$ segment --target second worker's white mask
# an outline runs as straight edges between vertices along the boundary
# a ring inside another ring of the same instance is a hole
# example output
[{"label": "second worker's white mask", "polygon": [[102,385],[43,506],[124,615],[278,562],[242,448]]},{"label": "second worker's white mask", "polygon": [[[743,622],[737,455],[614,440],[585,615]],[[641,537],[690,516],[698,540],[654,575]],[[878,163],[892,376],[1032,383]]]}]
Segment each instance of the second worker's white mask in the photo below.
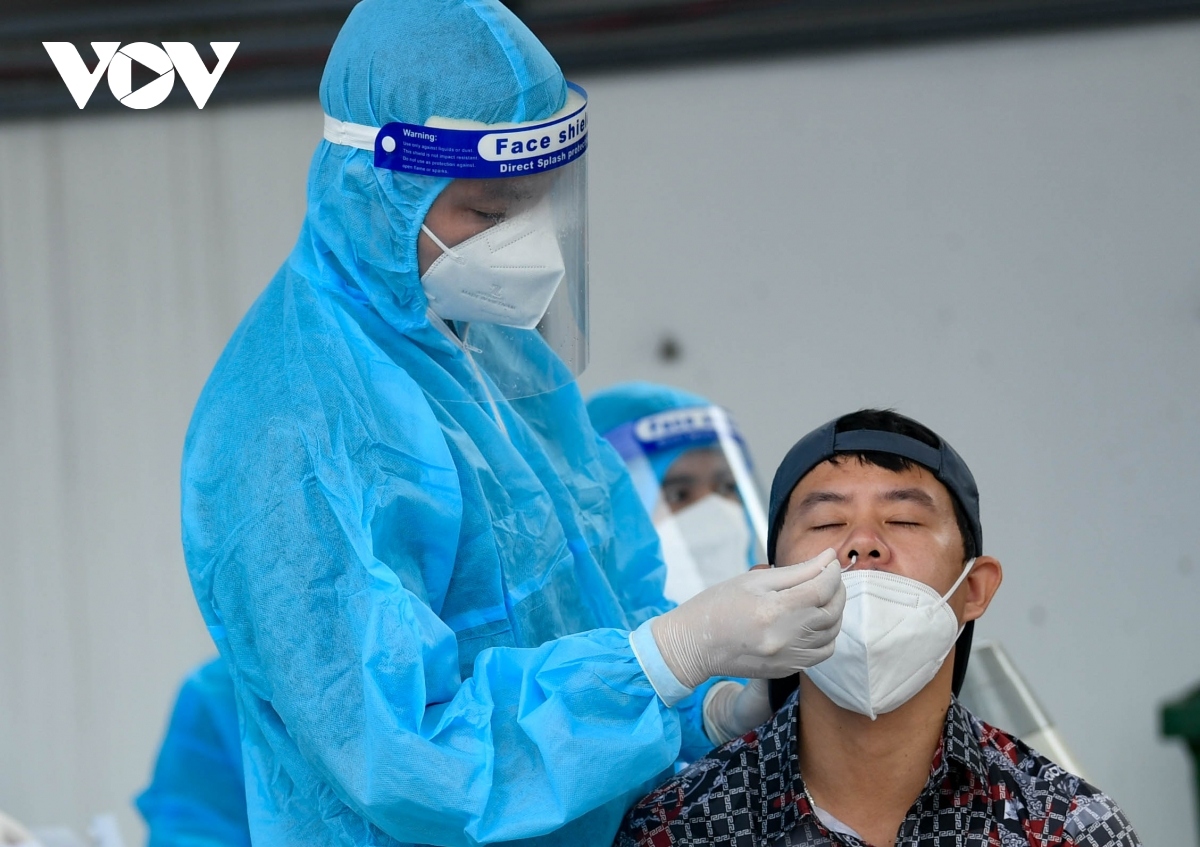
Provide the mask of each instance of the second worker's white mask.
[{"label": "second worker's white mask", "polygon": [[678,603],[685,601],[702,590],[747,570],[751,536],[744,508],[740,503],[716,494],[709,494],[656,524],[667,569],[666,597]]},{"label": "second worker's white mask", "polygon": [[905,704],[933,679],[963,630],[947,602],[972,569],[975,559],[970,560],[950,590],[943,596],[926,584],[900,575],[877,570],[849,570],[843,576],[847,599],[833,657],[804,671],[815,685],[837,705],[874,719]]},{"label": "second worker's white mask", "polygon": [[480,321],[525,329],[535,328],[547,310],[550,302],[566,273],[549,200],[544,200],[450,248],[422,223],[421,230],[443,251],[421,278],[432,311],[443,319],[469,322]]}]

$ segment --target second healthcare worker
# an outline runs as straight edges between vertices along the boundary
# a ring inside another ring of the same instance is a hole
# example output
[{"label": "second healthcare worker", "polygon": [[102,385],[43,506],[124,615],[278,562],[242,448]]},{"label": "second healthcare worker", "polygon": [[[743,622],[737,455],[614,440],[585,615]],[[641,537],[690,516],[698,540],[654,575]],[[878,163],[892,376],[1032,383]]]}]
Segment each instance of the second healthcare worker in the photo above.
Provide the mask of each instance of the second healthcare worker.
[{"label": "second healthcare worker", "polygon": [[625,810],[681,753],[707,749],[705,711],[725,725],[748,713],[758,685],[706,709],[711,677],[781,677],[830,656],[845,596],[832,550],[805,566],[739,575],[668,611],[657,540],[619,458],[589,425],[574,377],[586,360],[586,103],[537,40],[500,3],[466,0],[367,0],[353,9],[332,50],[321,85],[326,131],[310,166],[307,215],[295,249],[232,336],[198,402],[185,445],[182,486],[184,551],[199,607],[229,669],[239,710],[250,828],[254,844],[470,844],[540,838],[545,844],[608,844]]},{"label": "second healthcare worker", "polygon": [[766,520],[746,443],[727,412],[701,396],[668,385],[638,381],[618,384],[594,393],[587,401],[587,411],[594,426],[614,447],[625,462],[641,500],[658,533],[667,570],[665,596],[673,602],[683,602],[705,589],[766,561]]}]

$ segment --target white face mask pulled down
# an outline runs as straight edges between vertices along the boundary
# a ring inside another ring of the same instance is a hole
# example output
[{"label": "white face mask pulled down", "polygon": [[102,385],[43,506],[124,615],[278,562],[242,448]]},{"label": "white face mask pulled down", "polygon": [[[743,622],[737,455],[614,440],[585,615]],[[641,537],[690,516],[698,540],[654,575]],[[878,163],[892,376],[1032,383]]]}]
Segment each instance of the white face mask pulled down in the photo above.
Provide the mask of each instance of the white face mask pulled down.
[{"label": "white face mask pulled down", "polygon": [[421,280],[432,311],[443,319],[469,322],[480,321],[533,330],[544,315],[566,272],[549,201],[544,200],[450,248],[422,223],[421,230],[444,252],[427,269]]},{"label": "white face mask pulled down", "polygon": [[667,569],[665,596],[676,603],[682,603],[702,590],[747,570],[747,556],[751,539],[749,526],[742,505],[718,494],[710,494],[656,524]]},{"label": "white face mask pulled down", "polygon": [[907,577],[876,570],[852,570],[842,574],[847,596],[834,656],[804,671],[815,685],[837,705],[874,719],[905,704],[933,679],[963,630],[948,602],[976,563],[973,557],[949,591],[942,596],[929,586]]}]

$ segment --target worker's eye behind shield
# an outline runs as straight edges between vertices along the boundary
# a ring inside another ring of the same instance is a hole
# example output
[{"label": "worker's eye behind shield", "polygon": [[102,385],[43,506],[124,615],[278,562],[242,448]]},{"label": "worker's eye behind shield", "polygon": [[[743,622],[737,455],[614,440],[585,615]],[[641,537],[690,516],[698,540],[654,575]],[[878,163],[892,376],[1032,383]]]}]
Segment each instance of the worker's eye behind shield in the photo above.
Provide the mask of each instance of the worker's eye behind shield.
[{"label": "worker's eye behind shield", "polygon": [[674,513],[710,495],[717,495],[740,505],[742,501],[737,481],[726,457],[722,451],[713,448],[701,447],[684,452],[669,467],[661,485],[663,502]]},{"label": "worker's eye behind shield", "polygon": [[[571,82],[565,107],[546,120],[492,125],[435,116],[422,126],[395,122],[376,128],[345,123],[325,116],[325,140],[368,151],[376,168],[452,179],[423,221],[412,221],[414,245],[419,231],[433,244],[420,261],[421,284],[429,304],[431,322],[464,352],[464,366],[471,369],[479,403],[499,396],[514,399],[542,394],[572,383],[588,362],[587,178],[586,173],[587,123],[586,93]],[[449,400],[462,394],[457,380],[441,398],[434,385],[426,388],[438,400]]]},{"label": "worker's eye behind shield", "polygon": [[[448,184],[438,196],[426,214],[420,229],[430,241],[419,245],[419,266],[423,277],[436,257],[436,251],[445,252],[473,238],[491,227],[532,217],[539,212],[550,213],[550,196],[560,173],[552,171],[534,176],[508,179],[457,179]],[[557,238],[555,222],[551,214],[530,222],[546,235],[545,250],[559,251],[548,243],[551,235]],[[521,260],[530,265],[537,257],[523,256]],[[450,319],[471,319],[443,313],[442,317]],[[503,261],[513,262],[511,255]]]},{"label": "worker's eye behind shield", "polygon": [[439,196],[424,223],[439,234],[440,239],[452,246],[462,241],[461,232],[453,231],[455,222],[460,222],[465,229],[470,225],[494,225],[527,212],[546,199],[554,187],[556,173],[549,172],[532,176],[507,179],[500,178],[487,180],[467,179],[453,180]]}]

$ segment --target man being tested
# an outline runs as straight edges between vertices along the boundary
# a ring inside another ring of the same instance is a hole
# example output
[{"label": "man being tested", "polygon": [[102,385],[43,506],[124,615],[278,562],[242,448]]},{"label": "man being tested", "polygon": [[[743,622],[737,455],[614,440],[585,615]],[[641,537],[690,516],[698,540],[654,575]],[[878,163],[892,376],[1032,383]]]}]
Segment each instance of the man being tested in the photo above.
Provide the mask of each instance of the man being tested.
[{"label": "man being tested", "polygon": [[847,602],[833,657],[799,674],[799,691],[780,691],[783,706],[760,728],[723,746],[644,798],[628,815],[616,843],[623,847],[679,845],[790,846],[991,845],[1042,847],[1136,847],[1141,844],[1123,813],[1109,797],[1002,731],[978,721],[954,698],[965,673],[973,621],[984,613],[1001,582],[1001,563],[983,554],[977,487],[967,465],[945,442],[921,424],[894,413],[868,410],[834,420],[802,438],[788,454],[775,476],[770,502],[768,551],[772,562],[785,565],[833,548],[844,565]]},{"label": "man being tested", "polygon": [[[625,808],[682,755],[693,758],[711,749],[712,723],[729,727],[767,701],[763,686],[742,686],[709,705],[713,676],[781,678],[830,655],[845,595],[831,556],[798,569],[741,574],[672,609],[663,596],[663,566],[654,531],[615,452],[590,426],[575,380],[587,357],[586,98],[515,16],[495,0],[365,0],[352,10],[330,53],[321,85],[325,132],[311,162],[305,222],[293,251],[232,336],[199,399],[185,443],[182,477],[184,551],[196,599],[228,670],[237,706],[250,832],[254,845],[477,844],[540,838],[545,844],[609,844]],[[749,639],[737,624],[749,616],[764,626]]]}]

